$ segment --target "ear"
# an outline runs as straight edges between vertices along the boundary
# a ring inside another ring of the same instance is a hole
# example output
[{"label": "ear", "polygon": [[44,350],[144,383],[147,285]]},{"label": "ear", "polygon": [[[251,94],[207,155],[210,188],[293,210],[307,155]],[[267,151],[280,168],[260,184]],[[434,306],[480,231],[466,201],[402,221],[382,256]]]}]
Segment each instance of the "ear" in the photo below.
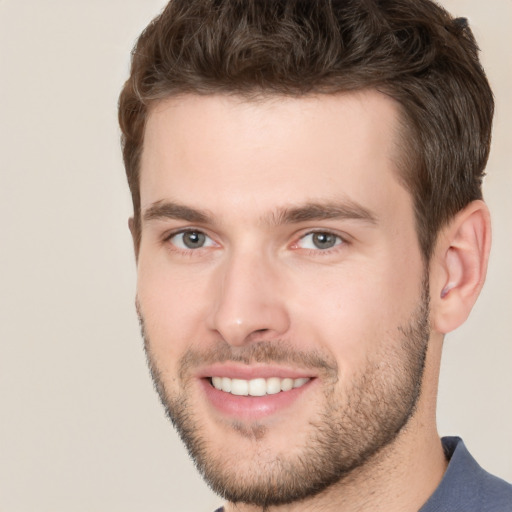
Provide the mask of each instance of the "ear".
[{"label": "ear", "polygon": [[136,261],[138,260],[138,256],[140,241],[140,237],[137,229],[135,225],[134,217],[130,217],[128,220],[128,225],[132,238],[132,239],[134,250]]},{"label": "ear", "polygon": [[439,332],[445,334],[459,327],[467,318],[478,297],[485,280],[491,242],[491,231],[489,210],[483,201],[478,200],[472,202],[456,215],[454,219],[443,229],[439,236],[431,263],[431,299],[433,328]]}]

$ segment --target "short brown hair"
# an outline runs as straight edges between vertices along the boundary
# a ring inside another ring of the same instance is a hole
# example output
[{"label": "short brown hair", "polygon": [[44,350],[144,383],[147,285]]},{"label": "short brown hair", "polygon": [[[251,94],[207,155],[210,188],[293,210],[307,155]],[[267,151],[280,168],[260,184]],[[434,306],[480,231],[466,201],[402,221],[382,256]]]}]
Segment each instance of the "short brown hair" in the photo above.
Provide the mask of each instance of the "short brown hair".
[{"label": "short brown hair", "polygon": [[424,257],[429,260],[439,229],[469,202],[482,197],[481,186],[489,151],[494,104],[491,90],[478,58],[478,47],[465,19],[454,19],[438,5],[429,0],[172,0],[142,33],[133,50],[131,72],[120,95],[119,113],[124,161],[134,207],[134,227],[140,238],[140,211],[139,170],[148,110],[153,102],[183,93],[207,94],[224,93],[249,97],[262,94],[299,96],[374,88],[394,98],[401,105],[403,131],[400,176],[414,199],[418,238]]}]

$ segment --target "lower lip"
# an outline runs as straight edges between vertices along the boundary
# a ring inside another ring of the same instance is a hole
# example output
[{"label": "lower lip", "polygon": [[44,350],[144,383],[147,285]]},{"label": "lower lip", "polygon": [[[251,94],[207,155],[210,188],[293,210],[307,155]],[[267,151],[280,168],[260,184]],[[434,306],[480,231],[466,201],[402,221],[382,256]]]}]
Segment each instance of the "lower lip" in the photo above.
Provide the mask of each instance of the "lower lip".
[{"label": "lower lip", "polygon": [[224,415],[243,420],[257,420],[280,412],[294,404],[301,396],[305,392],[313,385],[316,379],[312,379],[302,386],[291,390],[263,396],[259,397],[247,396],[240,396],[221,391],[213,387],[208,379],[201,379],[201,384],[208,400],[216,409]]}]

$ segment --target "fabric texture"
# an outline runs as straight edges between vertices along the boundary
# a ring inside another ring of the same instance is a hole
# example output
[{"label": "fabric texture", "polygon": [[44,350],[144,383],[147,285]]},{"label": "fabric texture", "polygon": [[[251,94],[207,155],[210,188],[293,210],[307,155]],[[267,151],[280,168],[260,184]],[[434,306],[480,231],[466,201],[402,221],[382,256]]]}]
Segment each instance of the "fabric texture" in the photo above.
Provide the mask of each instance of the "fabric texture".
[{"label": "fabric texture", "polygon": [[[444,437],[442,441],[446,456],[449,461],[448,467],[440,484],[433,494],[418,512],[512,512],[512,485],[494,476],[483,470],[469,452],[460,438],[456,437]],[[221,507],[214,512],[221,512],[225,510]]]},{"label": "fabric texture", "polygon": [[436,490],[419,512],[512,512],[512,485],[494,476],[483,470],[471,455],[460,438],[456,437],[444,437],[442,441],[447,457],[450,461],[444,477]]}]

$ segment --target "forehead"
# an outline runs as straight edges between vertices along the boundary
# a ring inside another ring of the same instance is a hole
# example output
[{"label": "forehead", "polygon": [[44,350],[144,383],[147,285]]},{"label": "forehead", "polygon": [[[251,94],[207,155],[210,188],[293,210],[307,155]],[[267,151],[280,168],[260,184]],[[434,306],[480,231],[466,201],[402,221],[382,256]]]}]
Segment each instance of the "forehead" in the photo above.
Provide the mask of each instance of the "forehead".
[{"label": "forehead", "polygon": [[249,101],[243,98],[224,95],[201,96],[185,95],[161,101],[152,107],[147,122],[141,165],[141,197],[142,211],[158,201],[173,200],[225,214],[241,207],[246,211],[251,204],[257,211],[308,201],[335,201],[342,199],[363,203],[377,200],[386,203],[386,194],[401,187],[396,169],[399,124],[397,105],[391,98],[374,91],[299,97],[267,97]]}]

